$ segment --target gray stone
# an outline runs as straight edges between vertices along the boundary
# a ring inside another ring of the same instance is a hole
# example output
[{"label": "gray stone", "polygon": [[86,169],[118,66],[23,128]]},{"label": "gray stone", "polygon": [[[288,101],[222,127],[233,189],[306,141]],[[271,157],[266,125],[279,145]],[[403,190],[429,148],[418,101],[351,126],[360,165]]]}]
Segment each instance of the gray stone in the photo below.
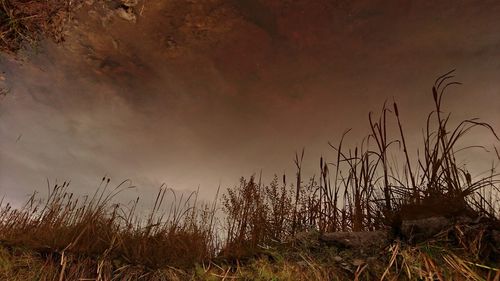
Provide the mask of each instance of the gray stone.
[{"label": "gray stone", "polygon": [[426,240],[432,238],[439,233],[448,229],[452,226],[452,222],[448,219],[444,217],[431,217],[427,218],[412,220],[404,220],[401,225],[401,233],[403,237],[409,241],[413,242],[417,242]]},{"label": "gray stone", "polygon": [[387,233],[384,231],[368,231],[364,232],[339,232],[325,233],[320,237],[320,241],[328,245],[346,248],[356,248],[360,249],[371,248],[376,247],[377,248],[386,246],[388,244]]}]

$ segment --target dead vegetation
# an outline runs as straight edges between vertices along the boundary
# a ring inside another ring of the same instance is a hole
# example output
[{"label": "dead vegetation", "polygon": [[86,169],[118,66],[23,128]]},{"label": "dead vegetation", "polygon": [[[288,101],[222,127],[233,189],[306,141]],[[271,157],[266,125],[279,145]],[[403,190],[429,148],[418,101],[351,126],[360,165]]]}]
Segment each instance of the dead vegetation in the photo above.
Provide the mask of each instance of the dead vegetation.
[{"label": "dead vegetation", "polygon": [[30,0],[0,0],[0,52],[15,53],[21,49],[25,44],[33,46],[44,36],[58,42],[63,41],[63,30],[71,15],[71,10],[75,3],[65,0],[38,1]]},{"label": "dead vegetation", "polygon": [[[0,239],[5,249],[12,249],[22,248],[29,249],[45,259],[62,264],[58,274],[69,280],[84,277],[80,274],[88,274],[98,268],[97,274],[106,280],[111,279],[110,273],[131,274],[128,269],[132,264],[133,272],[142,274],[170,267],[185,268],[214,256],[216,242],[212,234],[212,217],[210,208],[193,208],[196,200],[193,194],[186,199],[180,198],[167,214],[161,211],[162,202],[171,190],[166,188],[161,188],[156,199],[153,209],[144,222],[135,215],[138,199],[130,204],[122,206],[112,203],[112,198],[126,189],[125,182],[108,191],[109,179],[104,178],[98,191],[92,197],[76,198],[67,191],[68,183],[49,187],[48,199],[43,203],[33,195],[27,204],[20,210],[13,210],[9,204],[3,206],[0,216]],[[82,270],[93,267],[92,271]],[[84,261],[81,265],[80,260]]]},{"label": "dead vegetation", "polygon": [[[484,217],[496,221],[499,216],[498,209],[499,176],[492,170],[487,176],[473,177],[457,160],[455,152],[482,146],[459,147],[460,138],[473,129],[486,129],[499,141],[498,137],[490,125],[475,119],[463,120],[450,129],[450,114],[444,115],[442,101],[446,88],[460,83],[446,81],[454,77],[449,72],[438,79],[432,89],[435,108],[428,116],[423,138],[424,145],[419,159],[413,164],[406,145],[402,124],[396,102],[390,110],[385,104],[379,118],[375,120],[371,113],[369,117],[372,133],[363,140],[361,146],[347,149],[343,147],[343,138],[337,146],[330,144],[336,153],[333,163],[320,159],[320,176],[304,182],[301,173],[301,165],[304,152],[296,156],[295,161],[297,168],[295,187],[287,187],[285,175],[280,188],[277,177],[269,186],[263,186],[252,178],[248,181],[242,179],[240,187],[229,190],[224,202],[230,223],[228,236],[240,241],[249,236],[252,245],[259,244],[268,234],[275,239],[309,229],[316,229],[321,232],[378,230],[390,227],[401,228],[401,221],[441,216],[449,218],[465,216],[471,218]],[[388,139],[387,117],[392,114],[397,121],[400,138]],[[389,155],[394,159],[393,155],[401,152],[400,158],[405,162],[402,166],[389,162]],[[263,226],[263,222],[272,222],[273,225]],[[268,230],[263,236],[261,227]],[[256,237],[261,237],[261,241],[255,242]]]},{"label": "dead vegetation", "polygon": [[[313,276],[317,280],[416,280],[500,280],[499,176],[493,169],[487,174],[471,175],[457,159],[457,152],[482,146],[460,146],[459,140],[473,129],[484,129],[499,139],[491,126],[476,119],[463,120],[452,126],[451,115],[445,113],[442,104],[447,88],[460,83],[451,81],[453,76],[451,72],[438,78],[432,89],[435,110],[428,115],[423,135],[423,145],[416,160],[410,156],[397,103],[390,108],[384,105],[379,117],[369,116],[371,132],[358,147],[344,148],[345,133],[338,145],[330,144],[335,153],[333,163],[322,157],[319,162],[320,174],[305,181],[302,173],[303,151],[295,157],[297,172],[291,185],[285,176],[276,178],[267,185],[253,177],[241,180],[239,185],[228,189],[221,197],[222,218],[216,217],[218,199],[212,205],[199,206],[195,193],[185,199],[178,198],[167,213],[160,211],[169,189],[161,188],[150,215],[144,219],[135,214],[138,200],[126,205],[112,203],[114,195],[125,190],[125,182],[110,190],[109,179],[104,178],[99,189],[92,197],[76,198],[67,190],[67,183],[50,187],[48,198],[42,202],[34,195],[22,209],[12,209],[9,204],[2,205],[0,216],[0,237],[2,244],[0,276],[14,281],[26,277],[47,280],[136,280],[206,280],[235,278],[245,280],[304,280]],[[395,117],[397,134],[389,134],[388,120]],[[401,167],[390,159],[403,159]]]}]

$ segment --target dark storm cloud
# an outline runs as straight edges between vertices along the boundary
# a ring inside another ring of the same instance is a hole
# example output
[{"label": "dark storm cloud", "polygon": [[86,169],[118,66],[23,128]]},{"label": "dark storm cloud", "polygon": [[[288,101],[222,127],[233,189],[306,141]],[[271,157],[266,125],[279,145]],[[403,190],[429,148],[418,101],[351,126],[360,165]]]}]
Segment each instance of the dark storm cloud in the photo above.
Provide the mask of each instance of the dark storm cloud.
[{"label": "dark storm cloud", "polygon": [[[368,132],[367,116],[369,111],[378,111],[385,100],[398,100],[411,145],[415,149],[428,111],[432,109],[430,87],[436,76],[458,67],[457,78],[466,85],[452,90],[444,104],[457,118],[482,117],[500,131],[500,84],[500,33],[496,32],[500,24],[500,5],[495,1],[426,2],[402,1],[326,1],[222,1],[178,2],[148,1],[143,15],[134,26],[116,19],[105,26],[82,14],[79,26],[62,46],[45,45],[41,52],[22,63],[3,59],[0,65],[5,70],[11,92],[0,104],[0,188],[12,197],[21,198],[35,188],[43,187],[45,178],[72,179],[75,188],[84,192],[94,188],[104,173],[118,180],[130,178],[143,189],[139,193],[148,194],[164,182],[178,189],[193,190],[200,184],[202,195],[208,198],[222,180],[224,186],[235,184],[238,177],[263,171],[266,177],[285,171],[291,175],[293,151],[306,147],[307,172],[313,173],[319,155],[330,155],[326,141],[337,141],[344,130],[353,127],[349,142],[356,143]],[[476,137],[489,145],[494,141],[480,131]]]}]

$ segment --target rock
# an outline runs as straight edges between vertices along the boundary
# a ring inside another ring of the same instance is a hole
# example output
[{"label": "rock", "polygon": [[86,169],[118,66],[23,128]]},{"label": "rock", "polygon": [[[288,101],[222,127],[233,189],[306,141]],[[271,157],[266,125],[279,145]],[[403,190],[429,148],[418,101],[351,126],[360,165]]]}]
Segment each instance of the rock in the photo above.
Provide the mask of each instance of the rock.
[{"label": "rock", "polygon": [[332,259],[336,262],[340,262],[344,259],[343,258],[339,256],[336,256]]},{"label": "rock", "polygon": [[325,233],[320,237],[320,241],[326,244],[343,248],[355,248],[359,249],[374,248],[382,248],[388,244],[387,233],[384,231],[369,231],[365,232],[341,232]]},{"label": "rock", "polygon": [[430,217],[428,218],[419,219],[413,220],[406,220],[402,221],[401,228],[401,237],[411,242],[420,242],[432,238],[439,233],[451,227],[452,223],[451,220],[444,217]]},{"label": "rock", "polygon": [[297,245],[301,245],[302,247],[311,248],[318,246],[319,237],[320,235],[318,231],[310,230],[312,231],[306,231],[300,232],[296,234],[295,235],[293,240]]},{"label": "rock", "polygon": [[116,8],[116,13],[118,16],[119,17],[125,20],[135,23],[137,18],[136,17],[136,16],[132,9],[128,8],[120,7],[117,10]]}]

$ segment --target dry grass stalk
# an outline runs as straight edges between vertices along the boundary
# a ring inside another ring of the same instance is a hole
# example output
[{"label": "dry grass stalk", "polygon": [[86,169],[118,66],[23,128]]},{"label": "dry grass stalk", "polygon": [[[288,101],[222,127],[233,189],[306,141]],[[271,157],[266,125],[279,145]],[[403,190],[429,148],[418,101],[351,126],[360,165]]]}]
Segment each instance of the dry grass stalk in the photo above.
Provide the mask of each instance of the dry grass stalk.
[{"label": "dry grass stalk", "polygon": [[59,259],[61,265],[60,278],[65,279],[67,265],[71,257],[87,257],[97,261],[96,265],[100,276],[106,271],[105,263],[110,260],[114,261],[116,266],[130,264],[152,269],[159,269],[168,266],[191,266],[195,263],[214,257],[216,249],[216,241],[210,224],[213,214],[209,208],[193,208],[194,194],[185,199],[181,198],[174,204],[169,213],[165,214],[160,211],[166,192],[170,189],[161,188],[151,214],[144,223],[134,214],[138,200],[127,208],[111,203],[114,196],[127,189],[124,182],[108,191],[109,179],[103,179],[101,188],[90,198],[75,198],[72,193],[67,192],[68,183],[52,186],[47,201],[41,202],[34,194],[22,210],[14,210],[7,204],[0,211],[0,239],[10,247],[22,246],[27,247],[45,256]]}]

